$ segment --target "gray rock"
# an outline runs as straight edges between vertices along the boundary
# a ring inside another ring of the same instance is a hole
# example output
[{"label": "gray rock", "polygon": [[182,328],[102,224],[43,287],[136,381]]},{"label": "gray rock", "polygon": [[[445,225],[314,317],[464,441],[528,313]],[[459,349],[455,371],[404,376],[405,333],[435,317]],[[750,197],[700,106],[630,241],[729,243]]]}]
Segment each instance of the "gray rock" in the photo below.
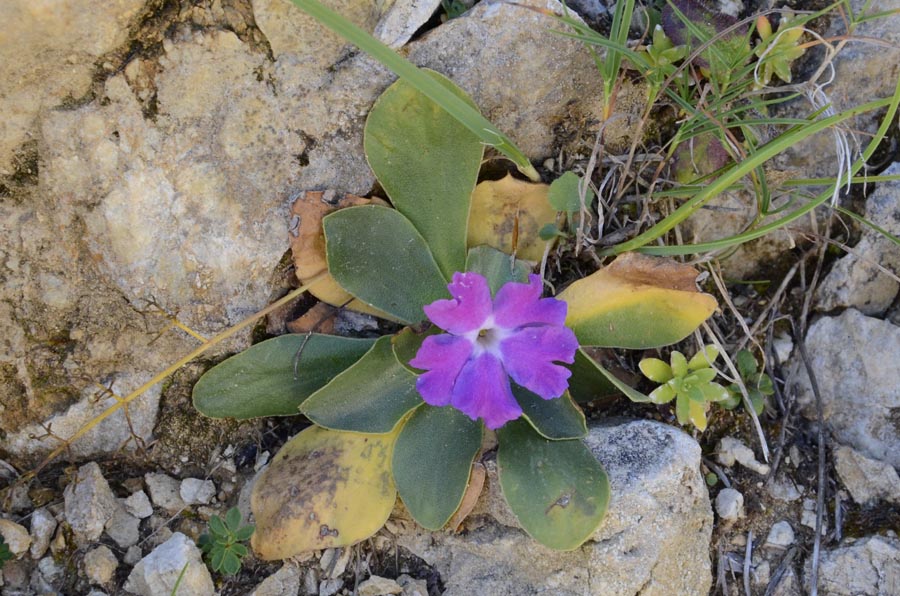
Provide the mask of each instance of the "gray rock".
[{"label": "gray rock", "polygon": [[[855,541],[848,541],[840,547],[823,550],[820,557],[818,583],[818,593],[830,596],[884,596],[900,594],[900,543],[897,539],[879,536],[872,536]],[[804,585],[808,594],[811,586],[811,560],[807,560],[804,572]]]},{"label": "gray rock", "polygon": [[610,13],[604,0],[573,0],[566,2],[567,7],[583,17],[587,21],[592,23],[596,22],[601,18]]},{"label": "gray rock", "polygon": [[357,592],[360,596],[381,596],[401,594],[403,590],[402,586],[395,580],[373,575],[359,584]]},{"label": "gray rock", "polygon": [[319,564],[321,570],[325,573],[327,578],[335,579],[341,576],[345,571],[350,560],[351,550],[348,548],[330,548],[323,551]]},{"label": "gray rock", "polygon": [[[817,309],[829,311],[839,308],[853,307],[867,315],[880,315],[890,307],[898,293],[900,286],[896,280],[882,270],[882,267],[895,274],[900,273],[900,247],[871,228],[863,226],[860,241],[853,247],[852,252],[839,260],[824,279],[817,292]],[[865,217],[873,224],[896,236],[900,236],[900,181],[880,182],[866,201]],[[900,174],[900,163],[895,163],[882,173],[886,175]]]},{"label": "gray rock", "polygon": [[120,507],[98,465],[94,462],[90,462],[80,467],[72,482],[65,488],[64,495],[66,520],[74,532],[76,543],[80,546],[85,546],[99,539],[106,524]]},{"label": "gray rock", "polygon": [[148,496],[142,489],[123,499],[122,503],[126,510],[132,515],[140,519],[144,519],[153,515],[153,509]]},{"label": "gray rock", "polygon": [[58,523],[54,515],[47,508],[43,507],[34,511],[31,516],[30,532],[32,540],[30,550],[31,559],[38,560],[46,553]]},{"label": "gray rock", "polygon": [[160,508],[165,509],[168,513],[173,514],[183,509],[186,505],[180,495],[180,482],[172,477],[159,473],[149,473],[145,475],[145,482],[153,504]]},{"label": "gray rock", "polygon": [[[463,535],[426,532],[413,527],[402,531],[396,541],[436,568],[445,583],[447,596],[470,593],[474,585],[484,594],[522,594],[551,593],[559,595],[586,594],[623,595],[706,594],[712,584],[708,547],[713,522],[708,493],[699,470],[701,452],[696,442],[677,428],[649,421],[636,421],[591,428],[585,442],[604,465],[611,482],[612,497],[606,519],[589,542],[571,552],[550,551],[532,540],[519,528],[511,511],[491,511],[484,526]],[[485,501],[504,508],[496,476],[489,467],[488,481],[479,507],[486,508]]]},{"label": "gray rock", "polygon": [[128,548],[123,558],[123,562],[124,562],[128,565],[134,566],[140,561],[143,555],[142,551],[140,547],[135,545]]},{"label": "gray rock", "polygon": [[739,491],[729,488],[724,488],[718,494],[715,501],[715,506],[716,512],[722,520],[730,521],[734,521],[744,516],[744,500],[743,496]]},{"label": "gray rock", "polygon": [[32,539],[28,531],[24,526],[7,519],[0,519],[0,533],[9,549],[16,557],[20,557],[27,551],[31,545]]},{"label": "gray rock", "polygon": [[340,579],[328,579],[320,582],[318,593],[319,596],[332,596],[338,593],[343,586],[344,581]]},{"label": "gray rock", "polygon": [[889,464],[866,457],[852,448],[844,446],[838,446],[834,452],[835,469],[842,482],[856,502],[865,505],[869,505],[881,500],[900,504],[900,478],[894,468]]},{"label": "gray rock", "polygon": [[[816,508],[816,500],[807,498],[809,499],[803,499],[800,524],[814,530],[815,530],[817,517]],[[823,517],[821,529],[821,533],[823,536],[827,534],[828,524],[828,516],[826,511]]]},{"label": "gray rock", "polygon": [[300,591],[301,571],[297,565],[288,563],[284,565],[275,573],[271,575],[264,580],[251,592],[250,596],[298,596]]},{"label": "gray rock", "polygon": [[397,583],[401,585],[402,589],[402,596],[428,596],[427,581],[420,579],[416,579],[406,574],[402,574],[397,579]]},{"label": "gray rock", "polygon": [[319,580],[315,569],[307,569],[303,577],[303,589],[306,596],[318,596],[318,591]]},{"label": "gray rock", "polygon": [[[578,122],[581,129],[571,132],[583,135],[586,141],[582,150],[589,155],[602,113],[602,81],[591,55],[580,42],[552,33],[560,25],[553,17],[527,8],[535,8],[557,14],[563,14],[562,4],[554,0],[528,0],[514,4],[496,0],[486,0],[463,15],[426,34],[422,40],[411,43],[409,57],[416,64],[434,69],[449,77],[470,94],[485,116],[512,138],[518,147],[533,160],[541,160],[554,154],[555,130],[563,122]],[[629,145],[646,98],[646,89],[625,84],[617,100],[618,116],[609,119],[604,135],[608,150],[615,152]]]},{"label": "gray rock", "polygon": [[216,488],[213,480],[206,480],[195,478],[187,478],[181,481],[179,492],[182,499],[187,505],[203,504],[210,504],[216,493]]},{"label": "gray rock", "polygon": [[776,578],[767,590],[766,593],[772,596],[804,596],[805,593],[802,588],[801,583],[793,567],[789,567],[784,574]]},{"label": "gray rock", "polygon": [[100,546],[87,552],[84,557],[83,562],[85,575],[92,584],[97,584],[102,585],[107,583],[112,579],[118,564],[118,560],[109,548],[105,546]]},{"label": "gray rock", "polygon": [[37,572],[32,575],[30,583],[30,587],[36,592],[42,594],[57,594],[59,586],[63,581],[65,573],[65,568],[63,564],[56,561],[52,556],[47,556],[38,561]]},{"label": "gray rock", "polygon": [[[897,422],[900,411],[900,369],[895,365],[900,359],[900,328],[884,321],[865,316],[855,309],[849,309],[836,317],[824,317],[812,324],[807,334],[806,344],[811,366],[816,376],[824,407],[825,422],[838,442],[852,447],[867,456],[900,468],[900,427]],[[796,354],[793,360],[798,369],[794,385],[802,414],[811,420],[816,418],[815,399],[804,364]],[[872,349],[877,345],[877,353]]]},{"label": "gray rock", "polygon": [[125,549],[136,544],[140,538],[140,520],[126,511],[124,507],[119,506],[106,524],[105,529],[107,535],[115,541],[118,546]]},{"label": "gray rock", "polygon": [[768,465],[758,462],[753,451],[738,439],[731,437],[723,437],[718,444],[716,451],[718,461],[723,465],[729,467],[733,466],[736,462],[747,468],[759,474],[764,475],[768,474],[770,468]]},{"label": "gray rock", "polygon": [[783,520],[772,525],[765,542],[766,547],[786,548],[794,542],[795,534],[789,522]]},{"label": "gray rock", "polygon": [[780,501],[787,502],[794,502],[802,497],[804,487],[796,485],[792,479],[787,476],[771,479],[766,485],[766,490],[771,497]]},{"label": "gray rock", "polygon": [[0,113],[5,114],[0,123],[0,177],[11,174],[14,153],[34,131],[36,118],[41,110],[56,108],[68,98],[81,98],[90,88],[95,62],[104,54],[126,41],[129,25],[144,7],[144,0],[127,0],[111,3],[94,0],[73,0],[60,5],[40,3],[29,0],[8,0],[0,4],[0,21],[18,24],[0,39],[0,75],[7,83],[0,101]]},{"label": "gray rock", "polygon": [[140,596],[155,596],[172,593],[180,576],[179,593],[195,596],[212,596],[215,592],[214,585],[208,569],[202,560],[201,553],[193,541],[183,534],[176,532],[166,541],[138,562],[128,577],[124,589]]}]

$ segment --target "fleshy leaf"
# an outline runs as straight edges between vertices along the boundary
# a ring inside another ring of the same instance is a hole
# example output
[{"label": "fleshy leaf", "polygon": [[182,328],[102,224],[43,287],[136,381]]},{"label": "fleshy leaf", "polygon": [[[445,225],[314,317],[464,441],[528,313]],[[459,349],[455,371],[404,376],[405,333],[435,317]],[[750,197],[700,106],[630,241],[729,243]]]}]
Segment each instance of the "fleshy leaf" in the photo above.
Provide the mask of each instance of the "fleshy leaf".
[{"label": "fleshy leaf", "polygon": [[639,367],[644,376],[653,381],[659,383],[667,383],[673,376],[672,369],[670,365],[659,359],[655,358],[644,358],[639,363]]},{"label": "fleshy leaf", "polygon": [[704,368],[710,368],[719,355],[718,349],[713,345],[707,345],[693,356],[688,363],[688,369],[692,371]]},{"label": "fleshy leaf", "polygon": [[540,231],[546,224],[555,223],[556,211],[548,200],[549,185],[520,181],[509,175],[498,181],[485,181],[478,184],[473,194],[468,227],[468,247],[488,245],[500,251],[528,261],[538,262],[542,259],[546,244],[540,237]]},{"label": "fleshy leaf", "polygon": [[[565,172],[562,176],[552,182],[549,189],[548,200],[555,210],[571,214],[581,210],[581,204],[579,188],[582,178],[573,172]],[[588,209],[593,202],[595,196],[592,190],[588,188],[585,195],[585,207]]]},{"label": "fleshy leaf", "polygon": [[450,407],[437,408],[426,404],[415,412],[403,427],[394,450],[392,467],[394,479],[403,502],[416,521],[426,529],[437,530],[444,526],[459,506],[467,487],[473,460],[481,446],[483,425],[470,419],[464,414]]},{"label": "fleshy leaf", "polygon": [[[651,398],[636,390],[618,378],[604,367],[592,359],[591,360],[597,372],[605,376],[608,382],[617,390],[634,402],[639,403],[651,402]],[[579,352],[584,350],[580,347]]]},{"label": "fleshy leaf", "polygon": [[[307,398],[361,358],[372,346],[375,341],[367,339],[355,339],[315,334],[309,336],[301,335],[285,335],[261,342],[213,367],[198,380],[193,389],[192,397],[194,406],[204,415],[216,418],[235,418],[241,420],[255,417],[296,415],[299,407]],[[302,351],[294,375],[294,361],[302,345]]]},{"label": "fleshy leaf", "polygon": [[487,279],[492,295],[496,295],[497,291],[507,282],[528,283],[528,275],[531,270],[531,265],[521,260],[515,259],[508,254],[499,251],[489,246],[478,246],[469,250],[466,263],[466,271],[476,272],[482,275]]},{"label": "fleshy leaf", "polygon": [[568,392],[557,398],[546,400],[526,389],[513,383],[512,388],[513,393],[522,410],[525,418],[541,436],[551,440],[577,439],[586,435],[587,431],[585,418],[583,412],[574,402]]},{"label": "fleshy leaf", "polygon": [[670,355],[670,363],[672,372],[675,377],[682,378],[686,376],[688,369],[687,361],[684,355],[678,351],[673,351]]},{"label": "fleshy leaf", "polygon": [[[408,218],[425,239],[445,277],[463,269],[466,257],[467,222],[471,198],[485,147],[477,137],[442,108],[401,78],[386,90],[375,103],[366,121],[364,143],[367,159],[373,171],[398,211]],[[471,106],[477,108],[469,97],[449,79],[433,71],[425,71]]]},{"label": "fleshy leaf", "polygon": [[498,461],[500,482],[504,496],[525,531],[540,543],[557,550],[571,550],[579,546],[592,535],[603,519],[609,500],[609,484],[606,472],[581,440],[551,441],[539,436],[525,421],[513,421],[498,430],[499,448]]},{"label": "fleshy leaf", "polygon": [[398,431],[387,435],[371,435],[333,431],[314,426],[304,430],[283,446],[255,483],[251,498],[251,506],[257,528],[251,539],[251,546],[261,560],[285,559],[308,551],[347,546],[363,540],[378,531],[388,518],[396,500],[396,491],[390,472],[391,453]]},{"label": "fleshy leaf", "polygon": [[411,372],[419,375],[422,371],[409,365],[409,361],[414,358],[425,339],[430,336],[442,333],[441,329],[433,325],[426,332],[418,333],[408,326],[392,337],[392,348],[397,361]]},{"label": "fleshy leaf", "polygon": [[326,216],[323,221],[329,270],[334,279],[349,293],[377,309],[385,312],[399,321],[410,324],[426,320],[422,306],[445,297],[447,284],[422,236],[416,231],[411,222],[397,211],[389,208],[373,205],[347,208]]},{"label": "fleshy leaf", "polygon": [[408,412],[423,403],[415,387],[415,375],[397,361],[392,350],[390,335],[378,339],[374,346],[361,359],[307,399],[301,407],[301,412],[317,424],[328,429],[366,433],[390,433]]},{"label": "fleshy leaf", "polygon": [[713,296],[696,291],[694,280],[698,273],[692,268],[673,261],[631,253],[619,257],[607,267],[573,283],[556,297],[568,303],[567,325],[576,333],[581,345],[641,349],[664,346],[684,339],[712,314],[717,305]]},{"label": "fleshy leaf", "polygon": [[620,392],[609,380],[606,373],[600,370],[597,362],[583,350],[579,349],[576,353],[574,363],[569,367],[572,372],[569,382],[569,393],[577,403],[587,403],[601,397],[618,393]]}]

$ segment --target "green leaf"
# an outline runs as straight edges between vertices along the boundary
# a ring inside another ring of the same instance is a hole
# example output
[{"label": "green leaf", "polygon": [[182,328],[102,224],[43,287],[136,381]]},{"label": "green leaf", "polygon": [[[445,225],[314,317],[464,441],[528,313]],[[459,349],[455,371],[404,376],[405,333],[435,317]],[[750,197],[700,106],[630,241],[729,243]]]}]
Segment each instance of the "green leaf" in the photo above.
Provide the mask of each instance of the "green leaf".
[{"label": "green leaf", "polygon": [[587,431],[585,418],[583,412],[574,402],[568,392],[557,398],[546,400],[525,388],[512,382],[512,391],[517,401],[523,410],[523,416],[541,436],[551,440],[560,440],[581,438],[586,435]]},{"label": "green leaf", "polygon": [[212,550],[210,563],[213,570],[217,572],[222,569],[225,555],[225,550],[221,548]]},{"label": "green leaf", "polygon": [[[375,340],[346,338],[312,333],[307,339],[307,335],[285,335],[261,342],[213,367],[198,380],[193,389],[192,397],[195,408],[206,416],[217,418],[235,418],[240,420],[264,416],[284,415],[296,415],[298,406],[310,395],[328,383],[331,379],[351,365],[370,349]],[[303,349],[294,375],[294,362],[302,345]]]},{"label": "green leaf", "polygon": [[342,209],[326,216],[323,220],[329,271],[341,287],[364,302],[395,317],[401,322],[412,324],[426,320],[422,306],[438,299],[448,297],[447,284],[425,241],[410,221],[396,210],[376,205],[369,205]]},{"label": "green leaf", "polygon": [[741,377],[747,381],[750,381],[757,372],[758,368],[758,364],[755,358],[749,350],[743,349],[738,352],[735,358],[735,363]]},{"label": "green leaf", "polygon": [[[430,247],[435,260],[446,278],[463,269],[466,259],[466,242],[469,207],[485,147],[472,132],[408,82],[401,79],[390,86],[375,103],[366,121],[364,143],[367,159],[373,171],[398,211],[411,221]],[[434,71],[426,70],[428,74],[474,109],[478,109],[470,98],[450,80]]]},{"label": "green leaf", "polygon": [[419,333],[408,327],[403,329],[392,337],[392,347],[395,357],[399,363],[411,372],[417,375],[422,371],[413,367],[408,364],[411,359],[414,358],[425,339],[430,336],[443,333],[443,330],[435,326],[432,326],[424,332]]},{"label": "green leaf", "polygon": [[327,385],[308,398],[301,407],[302,413],[319,426],[330,429],[366,433],[389,433],[408,412],[423,403],[415,387],[415,376],[395,358],[391,344],[392,336],[385,336],[378,339],[372,349],[355,364],[336,377]]},{"label": "green leaf", "polygon": [[215,539],[221,536],[226,536],[228,532],[227,528],[221,517],[217,515],[213,515],[210,519],[208,525],[210,531],[214,536]]},{"label": "green leaf", "polygon": [[670,365],[659,359],[655,358],[644,358],[639,363],[639,367],[644,376],[653,381],[659,383],[667,383],[673,376],[672,369]]},{"label": "green leaf", "polygon": [[243,542],[249,539],[253,534],[255,530],[255,525],[246,525],[238,529],[235,533],[235,541]]},{"label": "green leaf", "polygon": [[688,369],[692,371],[704,368],[710,368],[717,358],[719,354],[718,349],[713,345],[708,345],[694,355],[688,363]]},{"label": "green leaf", "polygon": [[464,270],[481,274],[487,279],[492,295],[496,295],[497,291],[506,283],[511,282],[527,283],[531,267],[525,262],[514,258],[492,247],[483,245],[471,249],[468,254]]},{"label": "green leaf", "polygon": [[[595,361],[593,361],[597,371],[606,377],[606,378],[616,389],[627,397],[632,401],[637,403],[650,402],[651,400],[648,396],[641,393],[619,379],[604,367]],[[583,351],[580,347],[579,352]]]},{"label": "green leaf", "polygon": [[223,574],[228,575],[235,575],[240,571],[241,565],[239,557],[233,551],[225,551],[223,555],[220,569]]},{"label": "green leaf", "polygon": [[707,368],[702,368],[694,371],[687,376],[686,380],[690,379],[694,384],[707,384],[713,381],[716,377],[718,373],[715,369]]},{"label": "green leaf", "polygon": [[[548,199],[550,203],[556,210],[571,214],[581,210],[581,206],[579,186],[581,183],[582,178],[573,172],[565,172],[562,176],[552,182],[549,189]],[[595,195],[589,187],[586,191],[584,204],[587,209],[593,202]]]},{"label": "green leaf", "polygon": [[679,394],[676,400],[676,417],[680,425],[686,425],[690,420],[690,407],[691,401],[689,397],[685,395]]},{"label": "green leaf", "polygon": [[429,530],[437,530],[444,526],[459,506],[467,487],[473,461],[481,446],[483,425],[451,407],[436,407],[425,405],[417,410],[403,427],[395,445],[392,466],[394,480],[401,498],[409,511],[418,523]]},{"label": "green leaf", "polygon": [[664,404],[670,402],[676,395],[675,391],[669,384],[665,384],[658,387],[649,394],[649,401],[656,404]]},{"label": "green leaf", "polygon": [[688,369],[687,361],[684,355],[678,351],[672,351],[670,358],[671,369],[674,377],[678,378],[682,378],[686,376]]},{"label": "green leaf", "polygon": [[571,550],[579,546],[592,535],[603,519],[609,500],[609,482],[604,470],[585,445],[580,440],[552,441],[542,438],[525,421],[513,421],[498,430],[499,449],[498,460],[500,482],[504,496],[525,531],[540,543],[557,550]]},{"label": "green leaf", "polygon": [[601,397],[618,393],[618,389],[610,382],[606,374],[598,368],[599,366],[587,353],[580,349],[576,353],[574,363],[569,367],[572,373],[569,382],[569,393],[577,403],[587,403]]},{"label": "green leaf", "polygon": [[233,533],[239,529],[242,520],[241,513],[238,507],[231,507],[226,513],[225,520],[225,524],[228,530]]}]

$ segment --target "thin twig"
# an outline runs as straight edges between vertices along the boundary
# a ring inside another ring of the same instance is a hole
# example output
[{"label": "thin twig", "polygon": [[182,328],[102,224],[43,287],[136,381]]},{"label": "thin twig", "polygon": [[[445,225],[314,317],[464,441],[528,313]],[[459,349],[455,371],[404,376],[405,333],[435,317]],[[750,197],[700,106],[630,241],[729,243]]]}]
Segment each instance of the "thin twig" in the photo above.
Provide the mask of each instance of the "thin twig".
[{"label": "thin twig", "polygon": [[753,541],[753,534],[752,530],[748,530],[747,541],[743,566],[743,583],[746,596],[752,596],[751,589],[750,574],[750,570]]}]

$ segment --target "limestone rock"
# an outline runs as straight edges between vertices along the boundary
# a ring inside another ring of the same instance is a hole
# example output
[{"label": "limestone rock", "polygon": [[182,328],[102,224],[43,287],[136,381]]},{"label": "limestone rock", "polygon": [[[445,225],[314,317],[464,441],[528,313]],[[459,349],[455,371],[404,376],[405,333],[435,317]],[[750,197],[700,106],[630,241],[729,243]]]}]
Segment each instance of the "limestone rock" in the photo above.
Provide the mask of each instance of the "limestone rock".
[{"label": "limestone rock", "polygon": [[[161,594],[171,594],[180,577],[179,592],[196,596],[213,596],[215,589],[210,573],[202,559],[200,551],[192,540],[177,531],[165,542],[157,547],[149,554],[139,561],[130,574],[124,587],[128,591],[141,596],[157,596]],[[187,566],[183,576],[180,575]]]},{"label": "limestone rock", "polygon": [[113,515],[106,524],[105,529],[107,535],[120,547],[125,549],[136,544],[140,538],[140,530],[139,532],[140,519],[130,514],[123,506],[119,505]]},{"label": "limestone rock", "polygon": [[[853,248],[851,253],[841,258],[824,279],[817,292],[817,308],[824,311],[840,308],[853,307],[868,315],[880,315],[891,305],[900,289],[900,284],[881,268],[896,274],[900,273],[900,247],[871,228],[863,226],[861,239]],[[881,182],[867,199],[865,217],[873,224],[896,236],[900,235],[900,181]],[[884,175],[894,175],[900,173],[900,163],[896,163],[883,172]]]},{"label": "limestone rock", "polygon": [[66,519],[74,532],[76,541],[80,547],[96,541],[101,535],[106,524],[120,507],[97,463],[89,462],[80,468],[72,482],[66,487],[64,494]]},{"label": "limestone rock", "polygon": [[215,495],[216,489],[214,482],[211,480],[204,480],[196,478],[185,478],[181,483],[179,493],[183,501],[188,505],[201,504],[209,504]]},{"label": "limestone rock", "polygon": [[32,539],[27,529],[19,524],[7,519],[0,519],[0,533],[9,549],[16,557],[22,556],[30,547]]},{"label": "limestone rock", "polygon": [[57,521],[54,515],[46,508],[42,507],[32,512],[30,528],[31,540],[30,554],[32,559],[37,560],[43,556],[49,547],[50,542],[57,527]]},{"label": "limestone rock", "polygon": [[180,483],[179,481],[164,474],[158,473],[149,473],[145,475],[145,482],[151,498],[153,502],[156,506],[166,510],[168,513],[173,514],[182,509],[186,506],[180,495]]},{"label": "limestone rock", "polygon": [[[900,593],[900,543],[897,539],[879,536],[872,536],[855,541],[849,541],[840,547],[822,550],[819,565],[818,592],[830,596],[879,596]],[[804,574],[804,583],[809,594],[811,561],[807,560]]]},{"label": "limestone rock", "polygon": [[852,448],[844,446],[838,446],[834,452],[835,469],[842,482],[857,503],[865,505],[870,505],[881,500],[900,504],[900,478],[894,468],[889,464],[866,457]]},{"label": "limestone rock", "polygon": [[41,110],[55,108],[65,101],[79,99],[89,90],[96,60],[126,41],[129,26],[144,6],[146,0],[115,0],[111,2],[92,0],[74,0],[60,3],[49,0],[7,0],[0,4],[0,22],[15,23],[15,27],[6,28],[0,40],[0,74],[4,83],[4,92],[0,98],[0,112],[4,115],[0,122],[0,177],[12,174],[14,151],[25,143],[35,124],[35,119]]},{"label": "limestone rock", "polygon": [[298,596],[300,590],[301,574],[300,569],[294,564],[287,563],[283,566],[275,573],[271,575],[261,582],[250,594],[250,596]]},{"label": "limestone rock", "polygon": [[[481,592],[493,594],[523,594],[550,593],[561,596],[587,594],[622,595],[707,594],[712,583],[708,547],[713,523],[708,494],[699,470],[700,452],[698,444],[680,430],[651,421],[636,421],[591,428],[585,442],[604,465],[611,481],[612,495],[607,517],[592,539],[572,552],[554,552],[531,540],[516,524],[512,513],[483,516],[486,524],[463,535],[426,532],[415,528],[402,531],[397,542],[436,567],[446,585],[446,595],[469,594],[476,584]],[[492,499],[500,505],[497,478],[489,473],[483,501]]]},{"label": "limestone rock", "polygon": [[724,488],[718,494],[715,501],[715,505],[716,511],[722,520],[730,521],[734,521],[744,516],[744,500],[743,496],[739,491],[729,488]]},{"label": "limestone rock", "polygon": [[115,556],[109,548],[105,546],[99,546],[86,553],[83,561],[85,574],[91,583],[102,585],[107,583],[111,580],[118,565],[118,561]]},{"label": "limestone rock", "polygon": [[795,536],[793,529],[789,522],[783,520],[772,525],[765,542],[766,547],[786,548],[793,544]]},{"label": "limestone rock", "polygon": [[[900,466],[900,430],[896,422],[900,413],[900,369],[895,365],[900,359],[900,329],[888,322],[865,316],[855,309],[849,309],[836,317],[823,317],[811,325],[807,334],[806,344],[811,366],[816,375],[824,407],[825,421],[836,439],[841,443],[852,447],[868,457],[888,463],[896,468]],[[815,419],[815,399],[805,367],[796,354],[795,359],[798,372],[795,386],[802,414],[810,419]],[[871,347],[877,345],[877,354]]]},{"label": "limestone rock", "polygon": [[399,583],[395,580],[373,575],[359,584],[357,592],[360,596],[381,596],[401,594],[403,590]]},{"label": "limestone rock", "polygon": [[153,508],[147,495],[143,490],[139,490],[123,500],[123,505],[130,514],[140,519],[144,519],[153,515]]}]

